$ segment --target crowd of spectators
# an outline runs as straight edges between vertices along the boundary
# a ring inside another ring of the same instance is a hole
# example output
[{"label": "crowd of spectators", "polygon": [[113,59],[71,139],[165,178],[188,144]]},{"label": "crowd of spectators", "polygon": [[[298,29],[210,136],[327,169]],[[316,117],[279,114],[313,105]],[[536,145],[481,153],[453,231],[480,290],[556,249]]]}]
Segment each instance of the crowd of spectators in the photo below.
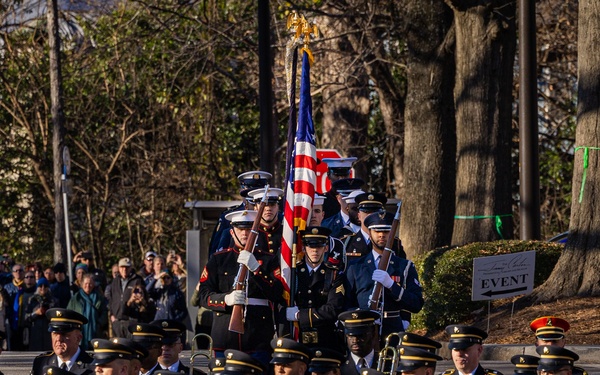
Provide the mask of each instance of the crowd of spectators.
[{"label": "crowd of spectators", "polygon": [[144,257],[142,265],[137,272],[131,259],[123,258],[111,267],[109,274],[95,266],[92,252],[79,252],[73,258],[73,270],[74,280],[70,281],[67,266],[61,262],[51,265],[38,262],[25,265],[5,254],[0,256],[0,350],[28,351],[45,351],[52,350],[46,310],[56,307],[65,308],[76,311],[89,319],[83,331],[82,349],[90,351],[90,340],[94,338],[127,337],[129,324],[136,322],[146,323],[161,319],[173,319],[184,321],[188,314],[185,293],[186,270],[181,256],[172,251],[165,257],[149,250]]}]

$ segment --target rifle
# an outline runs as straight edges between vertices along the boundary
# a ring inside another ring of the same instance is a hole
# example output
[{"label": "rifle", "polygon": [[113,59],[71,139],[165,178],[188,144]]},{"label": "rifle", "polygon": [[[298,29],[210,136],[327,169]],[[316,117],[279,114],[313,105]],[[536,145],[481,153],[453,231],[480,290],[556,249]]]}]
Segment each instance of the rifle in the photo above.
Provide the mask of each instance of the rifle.
[{"label": "rifle", "polygon": [[[268,183],[265,187],[265,192],[257,211],[258,212],[253,224],[251,231],[244,248],[242,251],[248,251],[252,253],[254,249],[258,236],[258,232],[263,212],[267,202],[269,187]],[[244,311],[245,305],[234,305],[231,316],[228,329],[230,331],[242,334],[244,333]],[[238,273],[234,282],[234,290],[244,290],[246,287],[246,280],[248,273],[248,269],[245,265],[241,264],[239,266]]]},{"label": "rifle", "polygon": [[[397,211],[394,217],[391,228],[390,235],[387,240],[385,249],[380,259],[378,269],[381,270],[387,271],[390,259],[393,252],[393,247],[396,233],[400,222],[402,200],[397,205]],[[369,309],[375,311],[379,310],[379,300],[381,296],[383,290],[383,286],[380,282],[376,282],[372,293],[369,299]]]}]

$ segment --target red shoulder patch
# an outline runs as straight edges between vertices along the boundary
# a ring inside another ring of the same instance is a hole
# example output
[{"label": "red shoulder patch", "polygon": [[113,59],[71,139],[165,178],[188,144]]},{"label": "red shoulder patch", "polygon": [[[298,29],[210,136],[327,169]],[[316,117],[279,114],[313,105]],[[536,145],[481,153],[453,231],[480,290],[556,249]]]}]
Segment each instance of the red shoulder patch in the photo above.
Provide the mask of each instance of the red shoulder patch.
[{"label": "red shoulder patch", "polygon": [[208,272],[206,267],[205,266],[201,275],[200,280],[201,283],[206,281],[208,278]]}]

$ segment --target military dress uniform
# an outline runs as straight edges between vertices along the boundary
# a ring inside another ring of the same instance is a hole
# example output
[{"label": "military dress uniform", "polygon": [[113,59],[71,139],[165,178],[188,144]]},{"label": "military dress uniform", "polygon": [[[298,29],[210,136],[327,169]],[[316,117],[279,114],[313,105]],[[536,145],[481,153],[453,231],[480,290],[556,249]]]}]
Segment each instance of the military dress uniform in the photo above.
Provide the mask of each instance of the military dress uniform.
[{"label": "military dress uniform", "polygon": [[[460,325],[448,325],[445,330],[450,337],[448,347],[451,350],[464,350],[475,344],[483,345],[483,341],[489,335],[484,331],[474,326]],[[503,375],[502,373],[496,370],[485,368],[479,363],[472,375]],[[444,375],[458,375],[458,369],[452,368],[441,373]]]},{"label": "military dress uniform", "polygon": [[[338,267],[343,266],[342,262],[335,264],[335,259],[327,254],[323,254],[327,261],[323,261],[316,270],[310,271],[306,263],[306,259],[302,258],[297,264],[296,269],[297,284],[295,298],[296,305],[299,309],[297,315],[300,332],[300,342],[309,347],[324,346],[339,350],[344,350],[342,344],[338,338],[336,325],[337,317],[344,307],[345,293],[344,285],[345,277]],[[324,241],[329,241],[328,235],[330,231],[323,227],[308,227],[301,233],[303,241],[307,241],[312,232],[319,233],[324,237]]]},{"label": "military dress uniform", "polygon": [[270,351],[270,341],[274,334],[273,303],[285,303],[282,297],[283,287],[278,278],[280,273],[279,260],[279,254],[256,246],[253,253],[260,265],[255,273],[248,271],[249,278],[247,288],[248,303],[246,307],[246,312],[244,326],[244,334],[232,332],[228,329],[232,311],[232,307],[225,304],[225,296],[234,290],[234,284],[240,265],[236,262],[241,249],[235,247],[232,240],[231,246],[217,252],[210,258],[201,275],[199,292],[201,306],[214,311],[211,335],[214,341],[213,345],[216,351],[223,351],[227,349],[234,349],[246,352],[261,351]]},{"label": "military dress uniform", "polygon": [[[416,269],[413,263],[405,259],[400,258],[392,254],[390,260],[387,271],[394,281],[391,289],[383,288],[383,295],[380,300],[383,304],[382,331],[380,336],[384,339],[389,333],[405,331],[411,320],[411,313],[416,313],[420,311],[424,303],[421,286]],[[370,304],[369,300],[374,288],[373,273],[376,269],[376,265],[373,250],[369,254],[348,267],[346,275],[347,281],[347,303],[349,307],[357,307],[368,309]]]},{"label": "military dress uniform", "polygon": [[[67,333],[76,330],[81,330],[82,326],[88,322],[87,318],[80,314],[71,310],[60,308],[53,308],[46,311],[46,316],[49,321],[48,332]],[[71,359],[71,367],[67,370],[74,374],[85,375],[94,373],[94,368],[91,364],[93,359],[90,355],[79,347],[78,350],[79,354],[76,353]],[[45,366],[61,367],[59,363],[59,359],[53,351],[41,354],[34,359],[32,369],[29,375],[43,375]],[[69,345],[78,344],[69,342]]]},{"label": "military dress uniform", "polygon": [[[373,330],[377,325],[381,315],[377,312],[366,309],[354,309],[342,313],[337,317],[343,325],[345,335],[362,335]],[[368,368],[373,369],[377,368],[379,358],[378,353],[375,349],[375,340],[370,340],[370,343],[364,342],[370,346],[370,352],[365,358],[358,358],[358,361],[364,360],[365,362],[361,367],[353,354],[348,348],[345,360],[341,366],[341,374],[346,375],[361,375],[363,371]],[[361,368],[360,373],[358,368]]]},{"label": "military dress uniform", "polygon": [[572,375],[579,374],[587,375],[587,372],[583,368],[575,366],[575,362],[580,358],[577,354],[563,347],[557,346],[537,346],[536,351],[540,356],[537,369],[539,371],[556,372],[562,368],[567,367],[567,366],[572,368]]},{"label": "military dress uniform", "polygon": [[[336,196],[346,190],[348,185],[352,184],[361,186],[365,182],[359,179],[348,178],[351,173],[352,164],[358,159],[355,157],[350,157],[348,158],[324,158],[322,161],[328,165],[328,176],[331,182],[331,189],[324,194],[326,198],[323,208],[325,213],[325,218],[333,216],[340,210],[340,206]],[[331,174],[335,176],[332,181]]]}]

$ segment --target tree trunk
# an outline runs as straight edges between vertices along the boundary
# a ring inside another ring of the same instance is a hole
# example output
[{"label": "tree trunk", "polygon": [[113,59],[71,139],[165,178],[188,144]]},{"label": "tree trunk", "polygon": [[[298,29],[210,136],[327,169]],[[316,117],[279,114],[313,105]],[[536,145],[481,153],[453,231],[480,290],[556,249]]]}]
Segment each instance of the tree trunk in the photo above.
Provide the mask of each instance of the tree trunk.
[{"label": "tree trunk", "polygon": [[[371,108],[368,87],[368,78],[362,66],[352,63],[355,57],[347,53],[351,48],[346,37],[341,37],[324,40],[324,48],[326,52],[323,56],[323,61],[319,61],[314,68],[323,70],[322,81],[327,83],[323,92],[323,131],[321,147],[337,149],[341,154],[348,157],[353,156],[360,160],[354,166],[356,176],[368,181],[366,165],[360,161],[368,152],[363,146],[366,142],[369,115]],[[329,17],[320,17],[317,22],[322,32],[326,35],[347,35],[346,25],[335,18]]]},{"label": "tree trunk", "polygon": [[62,164],[62,152],[64,145],[64,138],[65,134],[62,89],[62,82],[60,56],[60,38],[58,30],[58,13],[57,0],[48,0],[47,26],[48,30],[50,80],[51,112],[53,128],[53,137],[52,141],[53,153],[54,204],[55,229],[54,240],[54,262],[64,262],[66,258],[66,247],[66,237],[64,212],[64,208],[62,202],[61,180]]},{"label": "tree trunk", "polygon": [[453,55],[446,52],[453,40],[453,34],[450,28],[452,21],[452,14],[442,0],[432,1],[428,7],[424,7],[421,0],[410,0],[406,7],[408,57],[407,84],[404,173],[406,181],[401,225],[401,238],[408,258],[450,243],[453,227],[456,142],[453,97],[454,69]]},{"label": "tree trunk", "polygon": [[599,132],[600,112],[600,4],[595,0],[580,0],[579,6],[578,49],[578,106],[575,159],[572,189],[573,193],[571,209],[570,232],[566,247],[549,278],[535,293],[536,300],[545,301],[562,297],[600,295],[600,221],[600,155],[600,137]]},{"label": "tree trunk", "polygon": [[453,10],[456,35],[456,81],[454,93],[457,131],[456,209],[452,244],[459,245],[479,241],[490,241],[502,238],[511,238],[513,230],[510,163],[512,83],[515,42],[515,3],[508,1],[473,1],[445,0]]}]

